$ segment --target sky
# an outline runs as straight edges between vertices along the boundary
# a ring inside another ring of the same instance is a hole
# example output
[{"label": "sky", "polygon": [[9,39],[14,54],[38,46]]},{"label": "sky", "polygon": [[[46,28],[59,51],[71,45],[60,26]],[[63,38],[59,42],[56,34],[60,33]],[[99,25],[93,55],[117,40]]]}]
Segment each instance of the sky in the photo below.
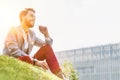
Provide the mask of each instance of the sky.
[{"label": "sky", "polygon": [[[1,47],[0,53],[2,53],[2,51],[4,40],[10,27],[13,26],[18,26],[19,24],[19,13],[22,9],[30,7],[30,8],[34,8],[36,11],[36,21],[35,25],[43,25],[48,27],[49,33],[51,37],[52,37],[54,41],[52,46],[55,52],[56,51],[61,51],[75,49],[86,47],[109,44],[118,43],[120,42],[120,33],[119,29],[120,25],[120,1],[118,0],[0,0],[0,31],[0,49]],[[43,35],[39,32],[38,27],[39,26],[34,26],[33,30],[34,29],[38,37],[44,39]],[[37,49],[38,48],[34,47],[33,51],[34,53]]]}]

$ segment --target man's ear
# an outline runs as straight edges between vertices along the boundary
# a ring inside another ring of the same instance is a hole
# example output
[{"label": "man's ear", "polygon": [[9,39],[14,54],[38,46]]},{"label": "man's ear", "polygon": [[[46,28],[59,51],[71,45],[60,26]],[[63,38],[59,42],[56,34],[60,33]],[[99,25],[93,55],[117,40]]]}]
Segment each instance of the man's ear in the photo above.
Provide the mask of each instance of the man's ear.
[{"label": "man's ear", "polygon": [[24,21],[26,16],[21,15],[23,16],[21,17],[22,21]]}]

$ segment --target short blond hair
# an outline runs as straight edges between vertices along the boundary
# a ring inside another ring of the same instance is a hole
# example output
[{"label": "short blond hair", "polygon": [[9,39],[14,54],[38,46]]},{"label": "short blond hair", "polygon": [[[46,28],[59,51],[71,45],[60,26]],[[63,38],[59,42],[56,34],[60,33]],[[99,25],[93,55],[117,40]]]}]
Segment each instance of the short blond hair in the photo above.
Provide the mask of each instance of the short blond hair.
[{"label": "short blond hair", "polygon": [[31,11],[35,13],[35,10],[32,8],[25,8],[25,9],[21,11],[19,15],[20,21],[21,23],[22,19],[22,16],[27,16],[25,15],[29,12],[27,11]]}]

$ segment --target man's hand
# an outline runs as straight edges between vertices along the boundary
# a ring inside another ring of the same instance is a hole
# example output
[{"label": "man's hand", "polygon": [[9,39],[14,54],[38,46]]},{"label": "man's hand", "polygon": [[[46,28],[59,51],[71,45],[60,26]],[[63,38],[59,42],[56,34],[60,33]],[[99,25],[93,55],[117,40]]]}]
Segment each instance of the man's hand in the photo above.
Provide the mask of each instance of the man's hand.
[{"label": "man's hand", "polygon": [[46,62],[44,61],[36,61],[35,64],[36,66],[41,67],[46,70],[49,70],[49,68]]},{"label": "man's hand", "polygon": [[39,26],[39,29],[42,34],[46,37],[49,37],[49,35],[47,27],[43,26]]}]

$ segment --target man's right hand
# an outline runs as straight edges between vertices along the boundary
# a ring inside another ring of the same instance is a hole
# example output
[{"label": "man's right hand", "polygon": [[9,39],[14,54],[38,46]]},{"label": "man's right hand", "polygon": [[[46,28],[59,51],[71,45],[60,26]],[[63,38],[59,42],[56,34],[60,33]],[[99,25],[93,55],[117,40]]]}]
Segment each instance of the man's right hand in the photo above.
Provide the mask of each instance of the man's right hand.
[{"label": "man's right hand", "polygon": [[49,35],[47,27],[45,26],[40,25],[39,27],[39,31],[46,37],[49,37]]}]

